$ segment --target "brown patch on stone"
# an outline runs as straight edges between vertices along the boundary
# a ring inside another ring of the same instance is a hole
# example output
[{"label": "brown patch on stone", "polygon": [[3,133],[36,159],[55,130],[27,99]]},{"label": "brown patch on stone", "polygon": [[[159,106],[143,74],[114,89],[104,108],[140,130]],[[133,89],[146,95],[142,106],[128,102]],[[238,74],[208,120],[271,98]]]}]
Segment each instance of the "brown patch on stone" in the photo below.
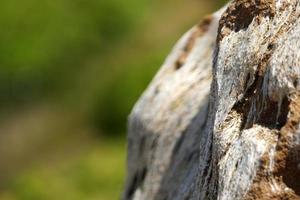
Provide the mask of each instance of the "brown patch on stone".
[{"label": "brown patch on stone", "polygon": [[[288,110],[289,110],[289,117],[286,123],[282,128],[279,133],[279,140],[276,147],[276,153],[274,159],[274,167],[271,172],[268,168],[270,162],[270,158],[267,152],[261,159],[261,164],[257,172],[256,178],[254,180],[251,188],[244,199],[247,200],[258,200],[256,199],[265,200],[269,199],[300,200],[300,171],[299,167],[300,157],[300,147],[297,143],[295,139],[295,134],[297,134],[298,126],[300,122],[300,95],[293,95],[290,102]],[[276,185],[278,189],[274,191],[274,186]]]},{"label": "brown patch on stone", "polygon": [[181,68],[184,64],[189,54],[192,50],[198,38],[204,35],[209,29],[211,23],[213,19],[213,16],[208,16],[204,18],[202,22],[197,25],[194,31],[191,35],[186,45],[183,49],[183,52],[178,59],[175,64],[175,69],[177,70]]},{"label": "brown patch on stone", "polygon": [[296,135],[298,130],[298,126],[300,123],[300,95],[298,94],[292,96],[292,101],[290,105],[289,119],[286,124],[281,130],[278,144],[277,145],[276,162],[277,166],[275,174],[278,176],[282,177],[283,182],[290,188],[296,192],[300,200],[300,171],[299,167],[300,159],[300,146],[299,141],[296,141]]},{"label": "brown patch on stone", "polygon": [[300,198],[293,192],[293,190],[286,190],[286,186],[284,182],[282,181],[282,177],[273,175],[273,172],[270,172],[270,157],[268,152],[263,155],[260,161],[260,165],[255,178],[252,184],[252,186],[244,198],[244,200],[295,200]]},{"label": "brown patch on stone", "polygon": [[286,162],[285,167],[280,170],[278,174],[279,175],[281,176],[283,180],[282,180],[289,188],[293,189],[296,194],[300,196],[300,171],[299,167],[300,161],[300,147],[298,144],[297,146],[290,148],[290,149],[285,161]]},{"label": "brown patch on stone", "polygon": [[217,41],[220,41],[227,35],[232,31],[237,32],[244,29],[247,29],[255,17],[258,22],[260,22],[262,17],[274,17],[275,13],[275,0],[234,0],[229,6],[221,18],[218,32],[218,36]]},{"label": "brown patch on stone", "polygon": [[[276,180],[274,177],[271,181],[267,176],[267,174],[262,174],[262,173],[257,175],[258,178],[256,179],[252,185],[252,188],[248,191],[247,195],[242,199],[245,200],[299,200],[299,197],[296,195],[291,191],[286,191],[282,190],[283,191],[272,192],[272,187],[269,182],[272,181],[276,182],[278,188],[279,186],[281,190],[284,186],[280,184],[280,180]],[[276,187],[277,186],[272,186],[274,187]]]}]

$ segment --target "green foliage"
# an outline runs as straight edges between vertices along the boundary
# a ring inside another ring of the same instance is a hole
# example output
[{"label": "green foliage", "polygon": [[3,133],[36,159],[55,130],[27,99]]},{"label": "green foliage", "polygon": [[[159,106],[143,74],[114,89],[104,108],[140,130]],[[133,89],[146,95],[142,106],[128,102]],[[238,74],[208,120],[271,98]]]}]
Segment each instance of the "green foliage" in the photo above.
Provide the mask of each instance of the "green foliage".
[{"label": "green foliage", "polygon": [[[137,99],[142,93],[163,61],[171,46],[182,32],[178,33],[172,33],[172,37],[164,29],[175,30],[176,23],[165,24],[164,18],[170,16],[170,10],[176,11],[171,17],[175,22],[178,18],[176,6],[182,5],[179,0],[158,1],[124,0],[8,0],[0,3],[0,108],[0,117],[5,112],[4,108],[11,106],[17,114],[27,118],[20,108],[25,104],[32,110],[40,104],[46,104],[47,109],[57,105],[62,106],[72,113],[64,117],[78,119],[82,124],[76,125],[66,134],[59,137],[57,142],[77,131],[90,136],[91,148],[86,153],[82,146],[74,146],[81,155],[72,155],[63,159],[46,162],[41,158],[36,158],[38,164],[29,162],[25,171],[17,173],[10,184],[3,182],[4,188],[0,188],[0,199],[9,200],[61,200],[79,200],[83,199],[92,200],[103,200],[118,199],[124,181],[125,161],[124,141],[118,139],[117,134],[124,134],[126,125],[126,118]],[[92,135],[95,131],[95,126],[100,136],[114,136],[115,142],[106,139],[98,143]],[[62,127],[47,127],[47,134],[66,128],[67,124],[62,118]],[[148,16],[148,26],[142,23],[150,7],[154,11],[159,11]],[[164,39],[151,41],[150,34],[165,34]],[[19,121],[12,118],[11,126],[19,127]],[[28,146],[36,143],[29,141],[37,138],[26,138]],[[34,121],[38,125],[32,129],[39,132],[39,120]],[[50,144],[47,148],[55,150],[54,144]],[[174,6],[169,10],[165,10],[170,5]],[[40,117],[39,113],[31,118]],[[42,155],[37,153],[32,158]],[[158,14],[154,20],[150,18]],[[145,35],[145,30],[151,33]],[[12,151],[17,151],[16,146]],[[133,34],[137,27],[137,33]]]},{"label": "green foliage", "polygon": [[104,52],[118,41],[125,37],[137,22],[144,9],[142,1],[132,0],[127,1],[117,0],[91,0],[87,1],[81,0],[31,0],[25,1],[12,0],[1,2],[0,11],[0,23],[1,27],[0,36],[0,64],[1,68],[0,79],[2,100],[6,98],[10,101],[14,98],[32,98],[32,95],[41,96],[55,88],[63,87],[64,82],[68,80],[68,74],[76,72],[87,59],[95,52],[99,53]]},{"label": "green foliage", "polygon": [[[62,199],[67,200],[108,200],[119,199],[121,194],[125,176],[125,145],[123,140],[117,140],[113,142],[107,139],[98,144],[97,142],[98,147],[89,149],[86,153],[79,155],[72,159],[68,158],[68,162],[65,164],[63,160],[60,164],[52,165],[43,164],[28,171],[14,180],[6,194],[8,200],[16,199],[29,200],[58,200]],[[3,198],[0,192],[0,198]]]}]

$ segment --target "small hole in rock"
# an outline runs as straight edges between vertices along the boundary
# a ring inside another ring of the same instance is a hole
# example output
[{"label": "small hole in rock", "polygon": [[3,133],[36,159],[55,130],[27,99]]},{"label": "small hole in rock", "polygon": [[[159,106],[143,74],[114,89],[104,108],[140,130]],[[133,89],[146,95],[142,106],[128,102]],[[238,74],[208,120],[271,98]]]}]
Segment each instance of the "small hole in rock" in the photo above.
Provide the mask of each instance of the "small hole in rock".
[{"label": "small hole in rock", "polygon": [[183,61],[179,59],[179,60],[176,61],[175,66],[175,70],[179,70],[184,64],[184,62]]},{"label": "small hole in rock", "polygon": [[269,49],[267,50],[271,50],[276,46],[272,43],[270,43],[267,48]]},{"label": "small hole in rock", "polygon": [[295,79],[293,82],[294,87],[297,88],[298,84],[298,79]]}]

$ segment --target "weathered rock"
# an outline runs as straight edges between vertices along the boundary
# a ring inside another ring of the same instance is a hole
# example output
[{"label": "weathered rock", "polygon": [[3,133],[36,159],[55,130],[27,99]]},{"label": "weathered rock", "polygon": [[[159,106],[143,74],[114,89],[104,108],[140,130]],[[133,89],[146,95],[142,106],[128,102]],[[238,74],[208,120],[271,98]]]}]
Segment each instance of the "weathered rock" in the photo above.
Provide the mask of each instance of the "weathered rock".
[{"label": "weathered rock", "polygon": [[240,199],[250,200],[259,199],[300,199],[300,62],[300,0],[234,0],[224,8],[206,19],[199,25],[191,29],[178,43],[146,91],[133,109],[129,121],[128,144],[128,176],[123,199],[146,200],[221,199],[219,200]]}]

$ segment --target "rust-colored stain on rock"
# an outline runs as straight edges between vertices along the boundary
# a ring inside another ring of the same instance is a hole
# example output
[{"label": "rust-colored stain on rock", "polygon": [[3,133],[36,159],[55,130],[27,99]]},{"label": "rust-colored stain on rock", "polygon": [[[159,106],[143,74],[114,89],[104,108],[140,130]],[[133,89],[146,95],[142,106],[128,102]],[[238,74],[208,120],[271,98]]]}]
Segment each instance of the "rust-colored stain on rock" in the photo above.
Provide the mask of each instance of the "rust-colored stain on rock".
[{"label": "rust-colored stain on rock", "polygon": [[179,58],[178,59],[175,65],[175,69],[177,70],[181,68],[184,65],[189,54],[192,50],[195,44],[197,39],[204,35],[208,30],[213,19],[213,16],[208,16],[204,18],[202,22],[199,23],[196,27],[194,31],[190,37],[186,45],[183,50],[183,52]]},{"label": "rust-colored stain on rock", "polygon": [[243,29],[247,29],[249,25],[250,25],[254,18],[258,16],[257,20],[260,21],[260,18],[265,17],[274,17],[275,13],[275,1],[273,0],[235,0],[229,5],[226,11],[221,18],[218,33],[218,37],[217,41],[220,41],[227,35],[232,31],[238,32],[239,31]]}]

